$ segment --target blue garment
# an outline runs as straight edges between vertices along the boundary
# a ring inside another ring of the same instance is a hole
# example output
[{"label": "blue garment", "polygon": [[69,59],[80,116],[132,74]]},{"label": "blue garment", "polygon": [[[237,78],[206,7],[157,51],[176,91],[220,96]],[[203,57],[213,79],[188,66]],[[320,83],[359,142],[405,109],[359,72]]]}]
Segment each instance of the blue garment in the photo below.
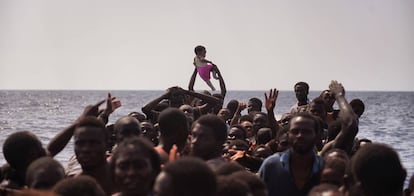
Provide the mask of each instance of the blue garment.
[{"label": "blue garment", "polygon": [[260,178],[264,181],[266,185],[268,190],[269,196],[306,196],[312,187],[319,184],[320,178],[320,172],[322,168],[323,164],[323,159],[315,153],[314,156],[314,160],[312,169],[312,173],[305,184],[302,189],[298,189],[295,184],[291,175],[290,168],[290,159],[291,153],[290,149],[281,153],[277,153],[265,159],[261,166],[259,170],[259,174]]}]

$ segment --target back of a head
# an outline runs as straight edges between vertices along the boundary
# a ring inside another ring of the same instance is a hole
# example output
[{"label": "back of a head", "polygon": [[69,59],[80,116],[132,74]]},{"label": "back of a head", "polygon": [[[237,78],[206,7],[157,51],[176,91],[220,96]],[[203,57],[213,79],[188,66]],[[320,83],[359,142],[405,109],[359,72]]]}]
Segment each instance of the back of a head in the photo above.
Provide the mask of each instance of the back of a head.
[{"label": "back of a head", "polygon": [[272,130],[270,128],[264,127],[265,128],[260,128],[257,133],[256,136],[256,143],[259,144],[265,144],[271,140],[272,138]]},{"label": "back of a head", "polygon": [[208,114],[200,117],[196,122],[197,123],[203,126],[210,127],[213,132],[216,140],[224,143],[227,139],[227,127],[225,123],[225,122],[215,115],[209,114]]},{"label": "back of a head", "polygon": [[105,196],[105,193],[98,183],[97,184],[96,180],[91,177],[87,176],[80,176],[78,177],[72,178],[68,178],[61,181],[54,186],[52,190],[62,196],[76,196],[74,195],[83,196]]},{"label": "back of a head", "polygon": [[171,178],[173,193],[169,194],[172,196],[192,196],[196,195],[201,196],[210,196],[215,195],[217,187],[216,180],[216,176],[206,163],[200,159],[191,157],[183,157],[174,162],[166,165],[163,171]]},{"label": "back of a head", "polygon": [[265,183],[256,175],[250,172],[243,170],[245,171],[239,171],[234,173],[230,175],[232,179],[239,179],[245,182],[249,187],[253,196],[267,196],[267,189]]},{"label": "back of a head", "polygon": [[361,188],[365,195],[369,196],[373,195],[380,196],[386,196],[401,194],[406,175],[406,171],[402,166],[398,154],[392,148],[384,144],[372,143],[374,144],[367,144],[356,152],[351,161],[351,169],[356,181],[361,183]]},{"label": "back of a head", "polygon": [[364,113],[365,109],[365,105],[362,100],[358,99],[354,99],[349,103],[353,110],[355,114],[357,114],[359,117]]},{"label": "back of a head", "polygon": [[161,136],[167,136],[167,137],[176,135],[178,131],[179,132],[185,130],[183,131],[188,131],[188,126],[187,119],[184,113],[180,110],[176,108],[167,108],[160,113],[158,120],[159,128],[160,128]]},{"label": "back of a head", "polygon": [[236,162],[225,162],[217,168],[214,172],[219,176],[224,176],[229,175],[238,171],[244,171],[245,169],[245,168]]},{"label": "back of a head", "polygon": [[3,145],[3,153],[6,160],[11,167],[18,170],[22,169],[26,169],[32,161],[36,160],[36,159],[46,155],[45,150],[44,150],[40,141],[35,135],[30,132],[26,131],[22,131],[20,132],[16,132],[10,135],[5,141]]},{"label": "back of a head", "polygon": [[240,179],[235,178],[231,176],[219,176],[217,180],[217,196],[249,196],[251,195],[251,191],[247,183],[243,181]]},{"label": "back of a head", "polygon": [[226,108],[230,110],[233,115],[236,110],[237,110],[239,103],[238,101],[233,99],[234,100],[230,100],[227,105]]},{"label": "back of a head", "polygon": [[344,195],[337,189],[340,189],[336,186],[331,184],[323,183],[312,188],[309,193],[308,196],[323,196],[327,195],[334,196],[339,196]]},{"label": "back of a head", "polygon": [[63,166],[57,161],[50,157],[43,157],[38,159],[31,163],[26,172],[26,184],[29,188],[34,189],[51,189],[54,185],[65,177],[65,172]]},{"label": "back of a head", "polygon": [[129,116],[124,116],[117,120],[114,125],[114,130],[116,134],[117,140],[117,142],[121,142],[124,139],[129,137],[140,136],[141,134],[141,128],[140,123],[136,118]]}]

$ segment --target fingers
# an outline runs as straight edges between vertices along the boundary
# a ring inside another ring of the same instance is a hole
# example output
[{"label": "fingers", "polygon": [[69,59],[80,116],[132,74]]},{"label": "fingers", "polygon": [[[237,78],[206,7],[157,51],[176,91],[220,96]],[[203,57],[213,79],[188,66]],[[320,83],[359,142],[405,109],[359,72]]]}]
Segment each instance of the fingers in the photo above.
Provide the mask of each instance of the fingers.
[{"label": "fingers", "polygon": [[94,107],[98,107],[103,104],[106,100],[102,100],[100,101],[94,105],[92,106]]}]

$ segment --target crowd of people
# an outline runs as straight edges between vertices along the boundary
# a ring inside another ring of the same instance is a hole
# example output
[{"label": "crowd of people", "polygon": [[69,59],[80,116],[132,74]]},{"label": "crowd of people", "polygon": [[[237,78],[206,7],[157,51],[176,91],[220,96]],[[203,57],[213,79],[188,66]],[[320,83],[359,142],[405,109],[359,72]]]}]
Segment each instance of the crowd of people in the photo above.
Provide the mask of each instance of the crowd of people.
[{"label": "crowd of people", "polygon": [[[245,103],[233,99],[225,105],[226,87],[222,76],[216,65],[213,68],[220,85],[220,93],[196,92],[193,88],[198,71],[195,67],[187,90],[179,87],[171,87],[163,94],[143,106],[141,112],[134,111],[116,120],[115,124],[109,124],[108,119],[113,112],[121,106],[120,101],[111,95],[94,105],[87,106],[78,119],[51,139],[45,149],[36,135],[27,131],[16,132],[7,137],[3,145],[3,151],[7,164],[1,167],[1,195],[83,195],[194,196],[284,196],[309,195],[313,196],[334,195],[396,196],[410,195],[414,187],[414,180],[410,180],[410,186],[404,190],[404,181],[407,175],[395,150],[386,144],[376,143],[366,139],[357,139],[359,118],[364,112],[364,103],[358,99],[347,102],[344,87],[336,81],[331,81],[327,90],[322,91],[319,97],[308,99],[309,85],[305,82],[298,82],[293,87],[298,102],[278,120],[274,113],[279,92],[276,88],[265,93],[264,100],[254,97]],[[52,158],[67,145],[72,137],[74,142],[74,155],[66,167]],[[106,108],[100,109],[105,102]],[[333,108],[336,101],[338,108]]]}]

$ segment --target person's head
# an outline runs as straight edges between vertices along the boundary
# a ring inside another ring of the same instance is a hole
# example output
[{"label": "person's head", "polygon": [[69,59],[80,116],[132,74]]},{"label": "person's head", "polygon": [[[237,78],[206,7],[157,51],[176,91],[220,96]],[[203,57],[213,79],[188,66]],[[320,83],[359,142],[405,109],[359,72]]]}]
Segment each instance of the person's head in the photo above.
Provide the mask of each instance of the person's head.
[{"label": "person's head", "polygon": [[255,112],[261,112],[262,108],[262,102],[259,98],[253,97],[248,100],[247,107],[248,113]]},{"label": "person's head", "polygon": [[326,103],[323,99],[318,97],[311,102],[308,107],[308,112],[312,113],[311,114],[320,118],[324,121],[326,120],[327,114]]},{"label": "person's head", "polygon": [[186,98],[184,94],[180,91],[175,91],[171,92],[170,96],[168,100],[169,100],[169,106],[171,107],[178,108],[185,103]]},{"label": "person's head", "polygon": [[231,179],[239,179],[247,183],[247,184],[251,191],[252,195],[257,196],[266,196],[268,195],[266,186],[264,182],[256,175],[250,172],[248,172],[244,170],[245,171],[238,171],[230,175],[231,177]]},{"label": "person's head", "polygon": [[237,179],[231,175],[229,176],[219,176],[217,179],[217,192],[216,196],[248,196],[252,195],[251,191],[247,183],[241,179]]},{"label": "person's head", "polygon": [[354,99],[348,104],[350,104],[354,112],[358,117],[359,118],[363,114],[365,110],[365,106],[363,102],[361,101],[363,100],[358,99]]},{"label": "person's head", "polygon": [[213,172],[205,162],[199,159],[192,157],[184,157],[177,160],[166,165],[163,170],[158,176],[155,183],[154,187],[154,191],[155,195],[160,196],[192,196],[196,195],[201,196],[208,196],[215,195],[217,188],[216,177]]},{"label": "person's head", "polygon": [[53,188],[53,192],[57,193],[62,196],[87,195],[90,196],[104,196],[106,195],[102,188],[96,181],[95,179],[89,176],[83,175],[80,176],[72,178],[69,178],[65,179],[57,183]]},{"label": "person's head", "polygon": [[256,136],[256,144],[265,144],[271,140],[272,138],[272,130],[270,128],[264,127],[265,128],[260,128],[257,133]]},{"label": "person's head", "polygon": [[116,142],[119,143],[123,141],[124,139],[132,137],[139,137],[141,134],[141,127],[139,122],[136,118],[129,116],[124,116],[117,120],[114,125],[114,129],[116,136]]},{"label": "person's head", "polygon": [[161,112],[158,119],[158,123],[159,125],[161,142],[165,145],[171,145],[176,144],[180,152],[185,146],[188,135],[188,127],[187,118],[184,113],[180,110],[176,108],[168,108]]},{"label": "person's head", "polygon": [[401,195],[403,190],[404,181],[406,176],[406,171],[403,167],[396,151],[385,144],[373,143],[365,145],[365,146],[357,151],[351,159],[351,170],[357,184],[359,184],[362,191],[366,196],[376,195],[377,196],[386,196]]},{"label": "person's head", "polygon": [[250,117],[251,121],[250,120],[246,120],[240,121],[240,125],[245,129],[246,133],[246,138],[249,138],[253,136],[254,134],[253,126],[252,122],[253,120],[250,116],[251,115],[246,115],[244,116],[248,116]]},{"label": "person's head", "polygon": [[194,121],[195,118],[193,108],[192,106],[186,104],[179,106],[179,110],[180,110],[184,113],[186,117],[188,122],[188,126],[190,127]]},{"label": "person's head", "polygon": [[321,172],[321,180],[320,178],[321,183],[327,183],[335,185],[339,187],[344,185],[345,175],[349,168],[349,165],[348,167],[350,161],[348,156],[346,152],[340,149],[335,148],[330,150],[324,154],[324,158],[325,162]]},{"label": "person's head", "polygon": [[90,171],[99,166],[106,164],[106,140],[107,136],[104,124],[99,120],[95,117],[87,117],[80,122],[76,128],[74,132],[74,149],[76,157],[82,168],[84,172]]},{"label": "person's head", "polygon": [[339,191],[339,187],[335,185],[324,183],[322,183],[312,188],[309,193],[308,196],[342,196],[343,194]]},{"label": "person's head", "polygon": [[236,125],[238,124],[234,125],[230,128],[228,136],[228,140],[233,140],[237,139],[244,140],[246,139],[246,132],[244,128],[240,125]]},{"label": "person's head", "polygon": [[268,122],[267,114],[263,112],[254,112],[253,119],[253,124],[252,122],[253,128],[253,135],[255,135],[260,128],[263,128],[267,126]]},{"label": "person's head", "polygon": [[26,184],[29,188],[33,189],[37,189],[44,190],[51,189],[54,185],[65,177],[65,172],[63,166],[57,161],[50,157],[43,157],[38,159],[31,163],[26,172]]},{"label": "person's head", "polygon": [[156,177],[160,171],[160,159],[158,153],[154,149],[152,144],[144,138],[131,138],[120,143],[113,154],[110,164],[112,174],[115,185],[119,188],[120,192],[126,195],[147,195],[151,190]]},{"label": "person's head", "polygon": [[234,116],[234,114],[236,111],[239,105],[239,102],[238,101],[233,99],[234,100],[230,100],[227,105],[226,108],[230,110],[230,116]]},{"label": "person's head", "polygon": [[132,112],[127,115],[135,118],[140,122],[144,121],[145,119],[146,121],[146,116],[143,114],[139,112]]},{"label": "person's head", "polygon": [[3,145],[3,151],[4,157],[9,165],[14,169],[20,172],[24,173],[29,165],[35,160],[46,155],[46,153],[42,146],[40,140],[32,133],[28,131],[23,131],[19,132],[16,132],[7,137]]},{"label": "person's head", "polygon": [[194,51],[197,56],[201,57],[205,57],[206,55],[206,48],[204,46],[200,45],[199,45],[195,47]]},{"label": "person's head", "polygon": [[249,146],[248,142],[244,140],[236,139],[237,140],[233,140],[229,141],[228,145],[228,149],[231,149],[241,151],[247,151],[249,150]]},{"label": "person's head", "polygon": [[323,91],[322,91],[319,97],[320,98],[324,100],[327,105],[327,109],[330,111],[332,111],[333,108],[332,108],[334,104],[336,99],[335,99],[334,95],[329,91],[331,90],[325,90]]},{"label": "person's head", "polygon": [[192,155],[206,160],[220,156],[223,145],[227,138],[227,128],[225,123],[219,118],[215,115],[208,114],[210,115],[205,115],[200,117],[193,125],[192,129],[191,152]]},{"label": "person's head", "polygon": [[238,163],[236,162],[226,162],[222,164],[214,171],[217,176],[225,176],[230,175],[238,171],[245,171],[245,168]]},{"label": "person's head", "polygon": [[309,85],[305,82],[297,82],[294,86],[294,90],[296,97],[299,102],[306,102],[308,98],[309,89]]},{"label": "person's head", "polygon": [[309,153],[313,150],[318,138],[317,137],[319,129],[319,122],[315,117],[308,113],[303,112],[295,114],[290,121],[289,126],[288,136],[289,142],[294,153],[302,155]]},{"label": "person's head", "polygon": [[152,142],[154,146],[158,145],[159,141],[158,136],[159,136],[158,132],[155,128],[153,124],[149,121],[144,121],[140,123],[142,134],[143,136]]},{"label": "person's head", "polygon": [[221,108],[217,114],[217,116],[225,122],[229,120],[229,118],[230,120],[232,116],[230,116],[231,114],[230,110],[226,108],[222,108],[222,110]]},{"label": "person's head", "polygon": [[261,144],[262,145],[255,146],[255,148],[254,148],[252,153],[253,157],[256,157],[264,159],[272,155],[273,153],[273,152],[270,147],[269,147],[265,145]]}]

